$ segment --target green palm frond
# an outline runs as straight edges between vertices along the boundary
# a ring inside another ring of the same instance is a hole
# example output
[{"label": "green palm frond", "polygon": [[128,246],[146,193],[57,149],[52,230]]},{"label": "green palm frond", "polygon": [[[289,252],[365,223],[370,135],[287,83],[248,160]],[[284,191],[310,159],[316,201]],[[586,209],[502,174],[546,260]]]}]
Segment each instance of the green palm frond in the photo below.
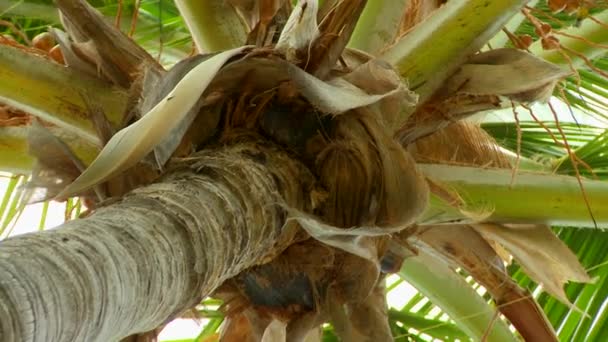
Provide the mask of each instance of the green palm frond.
[{"label": "green palm frond", "polygon": [[0,218],[2,219],[0,222],[0,239],[10,235],[12,230],[23,210],[22,201],[22,191],[21,187],[27,182],[27,177],[20,175],[14,175],[9,179],[0,207]]}]

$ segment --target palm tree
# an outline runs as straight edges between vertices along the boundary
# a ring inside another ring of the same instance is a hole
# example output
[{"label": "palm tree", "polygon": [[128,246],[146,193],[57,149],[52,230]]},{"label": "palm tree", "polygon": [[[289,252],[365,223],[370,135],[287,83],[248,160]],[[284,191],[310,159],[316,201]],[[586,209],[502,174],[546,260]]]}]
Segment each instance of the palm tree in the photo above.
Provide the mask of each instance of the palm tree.
[{"label": "palm tree", "polygon": [[[461,339],[504,341],[603,340],[606,290],[603,249],[608,243],[599,228],[607,226],[608,187],[605,182],[604,130],[592,124],[605,121],[608,63],[602,58],[608,37],[604,32],[608,20],[604,2],[566,1],[388,1],[223,1],[104,1],[56,0],[1,4],[8,34],[0,37],[0,165],[4,171],[30,176],[12,178],[0,208],[7,226],[24,202],[79,199],[88,209],[56,229],[7,238],[0,245],[0,340],[151,340],[162,326],[192,309],[210,314],[198,305],[208,296],[222,299],[221,314],[214,314],[202,334],[213,334],[222,320],[222,341],[297,340],[343,339],[347,341]],[[400,310],[386,308],[386,276],[394,272],[421,291]],[[514,122],[480,122],[476,113],[503,109],[514,112]],[[567,123],[554,107],[558,97],[586,122]],[[553,96],[547,123],[535,118],[543,110],[530,106]],[[537,122],[519,119],[527,110]]]}]

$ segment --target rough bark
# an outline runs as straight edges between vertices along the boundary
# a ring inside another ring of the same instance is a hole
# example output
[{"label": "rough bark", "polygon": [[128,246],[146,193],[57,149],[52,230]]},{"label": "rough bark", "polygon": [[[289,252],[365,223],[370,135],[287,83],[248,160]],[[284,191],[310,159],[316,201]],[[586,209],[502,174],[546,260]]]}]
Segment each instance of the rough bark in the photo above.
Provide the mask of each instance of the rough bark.
[{"label": "rough bark", "polygon": [[278,150],[253,143],[244,143],[231,147],[208,151],[184,161],[157,183],[134,191],[115,203],[99,209],[90,217],[65,223],[58,229],[6,239],[0,246],[0,341],[114,341],[131,334],[153,329],[195,304],[226,280],[244,269],[262,262],[273,253],[286,247],[298,228],[292,223],[286,223],[285,205],[310,211],[308,193],[312,185],[312,177],[305,167]]}]

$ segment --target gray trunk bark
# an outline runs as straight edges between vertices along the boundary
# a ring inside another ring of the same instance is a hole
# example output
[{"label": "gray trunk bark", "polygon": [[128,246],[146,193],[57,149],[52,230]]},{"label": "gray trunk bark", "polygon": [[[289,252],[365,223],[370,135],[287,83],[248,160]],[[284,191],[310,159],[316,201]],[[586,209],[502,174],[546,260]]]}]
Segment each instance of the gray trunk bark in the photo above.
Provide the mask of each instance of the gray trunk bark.
[{"label": "gray trunk bark", "polygon": [[169,173],[160,182],[132,192],[118,202],[99,209],[90,217],[65,223],[58,229],[11,238],[0,242],[0,341],[114,341],[134,333],[152,330],[182,311],[193,306],[227,279],[247,268],[260,263],[288,245],[298,228],[292,223],[286,223],[286,206],[310,211],[308,192],[312,185],[312,177],[304,166],[281,152],[252,142],[200,154]]}]

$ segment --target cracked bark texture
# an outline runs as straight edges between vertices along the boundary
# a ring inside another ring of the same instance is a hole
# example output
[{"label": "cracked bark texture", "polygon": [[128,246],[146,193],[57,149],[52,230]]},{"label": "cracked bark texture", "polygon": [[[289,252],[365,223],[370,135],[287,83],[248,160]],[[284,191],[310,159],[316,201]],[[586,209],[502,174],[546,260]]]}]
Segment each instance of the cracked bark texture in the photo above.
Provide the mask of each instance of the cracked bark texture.
[{"label": "cracked bark texture", "polygon": [[304,166],[274,148],[249,142],[199,153],[171,171],[157,183],[133,191],[118,202],[99,209],[88,218],[67,222],[59,229],[9,238],[0,244],[0,341],[114,341],[129,335],[153,329],[195,304],[226,280],[247,268],[263,262],[271,254],[287,247],[298,228],[294,223],[286,223],[285,206],[310,211],[308,191],[312,188],[312,177]]}]

